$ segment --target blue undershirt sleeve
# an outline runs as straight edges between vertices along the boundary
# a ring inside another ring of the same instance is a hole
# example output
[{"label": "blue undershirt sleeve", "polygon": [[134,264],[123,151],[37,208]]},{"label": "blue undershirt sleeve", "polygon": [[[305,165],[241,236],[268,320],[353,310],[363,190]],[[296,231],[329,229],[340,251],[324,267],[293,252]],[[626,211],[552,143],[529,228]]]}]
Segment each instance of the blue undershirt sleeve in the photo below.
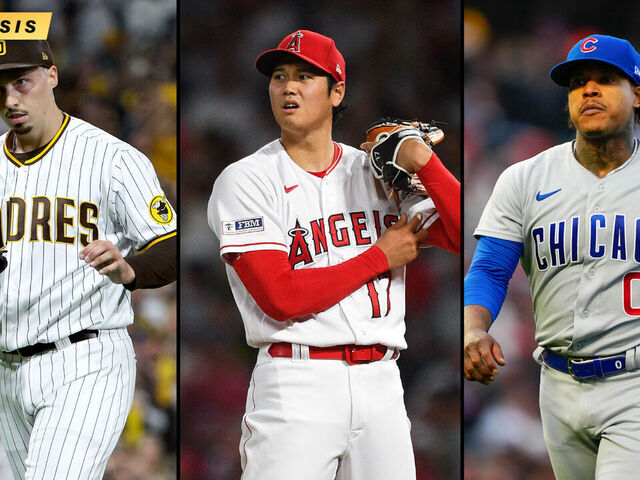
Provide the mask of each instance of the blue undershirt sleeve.
[{"label": "blue undershirt sleeve", "polygon": [[490,311],[493,323],[501,308],[505,298],[509,281],[513,275],[523,248],[522,243],[490,237],[482,236],[479,240],[472,262],[464,281],[464,305],[480,305],[485,307]]}]

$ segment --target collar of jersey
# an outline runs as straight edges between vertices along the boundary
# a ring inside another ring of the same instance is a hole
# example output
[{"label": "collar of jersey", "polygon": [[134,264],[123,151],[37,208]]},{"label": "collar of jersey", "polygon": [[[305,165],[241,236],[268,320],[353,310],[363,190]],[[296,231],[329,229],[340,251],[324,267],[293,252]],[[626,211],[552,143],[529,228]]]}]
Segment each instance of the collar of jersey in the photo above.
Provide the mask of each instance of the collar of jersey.
[{"label": "collar of jersey", "polygon": [[64,113],[64,118],[61,126],[57,132],[48,144],[46,144],[42,150],[38,149],[35,151],[39,152],[27,160],[21,161],[19,160],[9,151],[8,142],[11,135],[7,134],[3,148],[5,154],[9,160],[17,166],[20,167],[24,165],[30,165],[40,160],[54,145],[58,140],[68,125],[70,118],[68,114]]},{"label": "collar of jersey", "polygon": [[[616,168],[610,171],[606,176],[621,169],[627,165],[630,161],[636,154],[640,145],[640,141],[636,138],[634,138],[634,145],[631,154],[627,160],[623,164]],[[572,155],[577,162],[576,146],[576,142],[574,139],[571,143]]]},{"label": "collar of jersey", "polygon": [[315,172],[309,171],[307,172],[317,177],[322,178],[327,175],[332,171],[333,171],[339,162],[342,156],[342,147],[338,143],[334,142],[334,157],[333,161],[329,167],[324,170],[319,172]]}]

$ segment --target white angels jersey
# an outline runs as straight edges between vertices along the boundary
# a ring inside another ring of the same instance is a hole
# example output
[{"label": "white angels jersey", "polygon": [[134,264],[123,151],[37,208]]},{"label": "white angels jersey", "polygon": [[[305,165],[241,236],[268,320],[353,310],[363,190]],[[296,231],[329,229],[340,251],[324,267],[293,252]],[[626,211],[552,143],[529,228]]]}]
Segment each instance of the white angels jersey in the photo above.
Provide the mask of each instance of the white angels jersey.
[{"label": "white angels jersey", "polygon": [[[304,170],[291,159],[277,139],[249,156],[228,166],[216,180],[208,206],[208,221],[220,242],[220,254],[226,262],[229,254],[260,250],[280,250],[287,254],[293,269],[325,267],[336,265],[356,256],[372,246],[381,234],[405,212],[410,218],[418,212],[422,212],[422,228],[429,228],[438,217],[433,201],[427,197],[410,196],[401,202],[390,200],[383,184],[372,176],[365,152],[334,142],[334,161],[321,178]],[[231,266],[227,264],[227,272],[233,294],[243,319],[248,345],[256,347],[275,342],[288,342],[320,347],[347,344],[380,344],[401,349],[406,348],[404,319],[405,307],[405,268],[396,268],[370,281],[328,309],[293,321],[279,322],[267,316],[254,301]]]},{"label": "white angels jersey", "polygon": [[0,274],[0,351],[10,351],[40,342],[54,342],[84,329],[108,329],[126,326],[134,321],[129,293],[122,285],[115,284],[78,258],[80,251],[94,239],[111,240],[125,256],[136,250],[141,251],[163,239],[175,235],[176,221],[174,212],[166,199],[150,161],[133,147],[84,121],[65,114],[63,124],[53,139],[41,152],[29,159],[22,161],[6,146],[7,132],[0,137],[3,147],[2,160],[0,164],[0,242],[8,262],[8,268]]},{"label": "white angels jersey", "polygon": [[571,142],[553,147],[528,160],[512,165],[503,172],[484,211],[474,235],[489,236],[523,243],[523,250],[520,261],[529,280],[535,315],[537,343],[560,353],[586,356],[617,354],[640,345],[640,158],[636,142],[634,152],[625,163],[602,178],[598,178],[579,163],[574,156]]}]

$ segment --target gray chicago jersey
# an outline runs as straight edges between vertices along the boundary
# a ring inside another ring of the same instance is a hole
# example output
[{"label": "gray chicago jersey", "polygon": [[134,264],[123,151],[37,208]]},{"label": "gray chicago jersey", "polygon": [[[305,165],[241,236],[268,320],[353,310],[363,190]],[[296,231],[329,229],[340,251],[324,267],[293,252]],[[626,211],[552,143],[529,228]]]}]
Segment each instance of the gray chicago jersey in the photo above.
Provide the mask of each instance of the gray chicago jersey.
[{"label": "gray chicago jersey", "polygon": [[148,159],[134,148],[84,121],[67,116],[54,139],[38,154],[25,161],[11,153],[5,144],[6,134],[0,137],[3,149],[0,165],[0,247],[6,251],[9,267],[0,274],[0,350],[7,351],[41,342],[53,342],[87,328],[106,329],[126,326],[133,321],[129,292],[100,274],[78,257],[81,250],[92,241],[98,239],[108,240],[117,245],[124,257],[136,250],[143,250],[159,239],[175,234],[176,226],[175,216],[162,191],[153,168]]},{"label": "gray chicago jersey", "polygon": [[528,160],[512,165],[501,174],[475,232],[475,236],[488,236],[523,243],[523,250],[520,260],[529,281],[534,304],[537,343],[561,353],[580,355],[604,355],[621,353],[636,346],[640,337],[640,162],[636,139],[633,154],[625,163],[602,178],[597,177],[586,169],[574,158],[572,141],[549,149]]}]

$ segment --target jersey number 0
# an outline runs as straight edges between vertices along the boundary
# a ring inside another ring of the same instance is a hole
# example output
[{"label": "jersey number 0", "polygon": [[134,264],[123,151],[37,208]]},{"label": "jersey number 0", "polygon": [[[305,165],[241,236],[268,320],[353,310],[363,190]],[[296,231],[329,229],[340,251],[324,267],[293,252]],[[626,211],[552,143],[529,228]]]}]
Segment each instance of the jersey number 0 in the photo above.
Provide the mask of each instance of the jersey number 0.
[{"label": "jersey number 0", "polygon": [[633,307],[632,302],[632,280],[640,280],[640,272],[629,272],[624,276],[623,281],[623,304],[625,313],[630,316],[640,316],[640,306]]}]

